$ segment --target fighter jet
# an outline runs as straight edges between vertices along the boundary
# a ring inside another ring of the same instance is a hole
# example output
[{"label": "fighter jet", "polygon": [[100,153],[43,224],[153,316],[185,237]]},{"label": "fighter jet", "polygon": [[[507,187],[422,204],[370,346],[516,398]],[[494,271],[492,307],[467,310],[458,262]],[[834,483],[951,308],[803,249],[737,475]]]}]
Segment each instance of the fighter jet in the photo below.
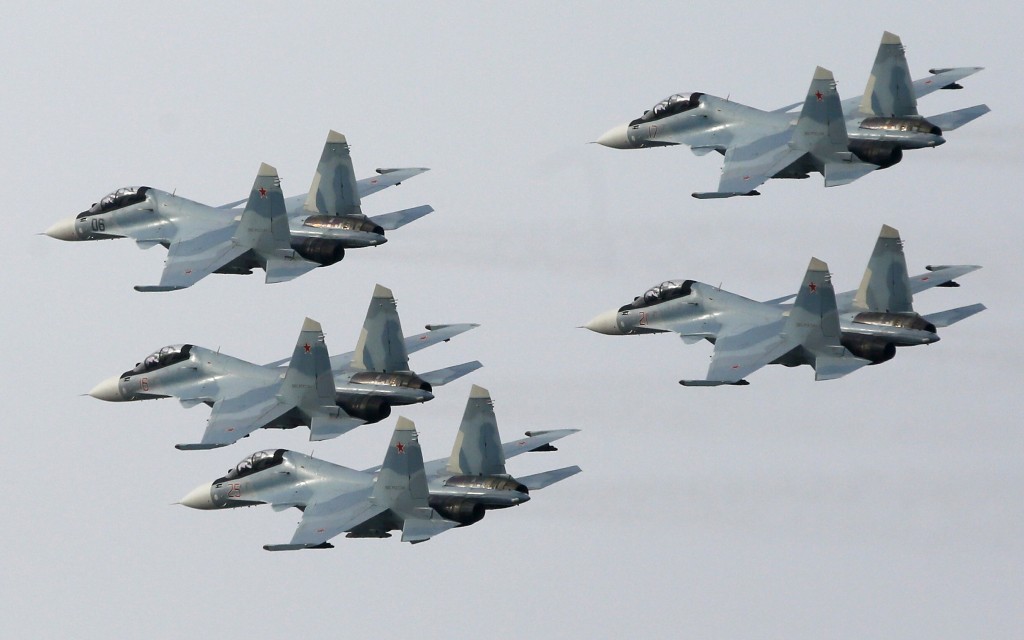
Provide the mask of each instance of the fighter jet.
[{"label": "fighter jet", "polygon": [[[68,241],[97,240],[130,237],[143,249],[160,244],[169,250],[159,285],[135,286],[136,291],[169,291],[189,287],[211,273],[250,274],[255,267],[266,270],[265,283],[288,281],[315,268],[335,264],[344,258],[346,249],[381,245],[386,241],[385,230],[394,230],[433,211],[431,206],[421,206],[371,217],[362,214],[360,199],[429,170],[425,168],[377,169],[377,176],[356,181],[346,136],[331,130],[327,138],[309,193],[284,199],[276,169],[263,163],[248,198],[213,208],[152,187],[126,187],[114,191],[77,216],[57,222],[44,233],[51,237]],[[245,202],[244,210],[232,208]]]},{"label": "fighter jet", "polygon": [[402,530],[402,542],[419,543],[455,527],[471,525],[481,520],[488,510],[514,507],[529,500],[531,491],[541,489],[582,471],[577,465],[515,479],[506,472],[505,459],[530,451],[553,451],[552,442],[579,431],[575,429],[527,432],[526,438],[501,444],[489,392],[481,387],[473,386],[451,457],[424,463],[414,423],[400,416],[382,466],[359,471],[284,449],[260,451],[242,460],[224,476],[195,488],[179,502],[194,509],[223,509],[269,503],[276,511],[296,507],[304,513],[290,543],[263,545],[269,551],[333,548],[328,540],[344,532],[349,537],[389,537],[392,530]]},{"label": "fighter jet", "polygon": [[320,323],[306,318],[291,358],[259,365],[192,344],[169,345],[146,357],[132,369],[99,383],[89,394],[95,398],[115,402],[177,397],[185,408],[204,403],[213,407],[201,442],[175,445],[180,450],[205,449],[227,446],[261,428],[310,427],[310,441],[334,438],[362,424],[379,422],[389,416],[392,406],[426,402],[433,398],[433,387],[444,385],[483,366],[477,360],[418,375],[409,368],[408,354],[475,328],[477,324],[427,325],[427,332],[404,338],[392,291],[377,284],[354,352],[329,357]]},{"label": "fighter jet", "polygon": [[676,94],[658,103],[638,118],[607,131],[596,143],[619,150],[685,144],[698,156],[715,150],[725,157],[718,191],[692,193],[699,199],[760,195],[756,189],[770,178],[807,178],[810,172],[822,173],[826,187],[847,184],[877,169],[887,168],[901,161],[904,150],[935,147],[944,143],[943,132],[954,130],[991,110],[984,104],[924,118],[917,111],[917,99],[940,89],[962,89],[958,81],[981,70],[982,66],[929,70],[932,75],[912,82],[900,37],[885,31],[864,95],[840,102],[832,72],[818,66],[799,114],[789,112],[801,102],[771,111],[764,111],[700,92]]},{"label": "fighter jet", "polygon": [[913,309],[912,296],[935,286],[956,287],[954,279],[981,268],[976,265],[928,266],[923,274],[909,278],[899,232],[884,224],[858,290],[835,294],[826,263],[812,257],[794,304],[784,304],[793,295],[761,303],[693,280],[675,280],[656,285],[630,303],[597,316],[584,326],[595,332],[611,335],[632,335],[675,331],[688,345],[706,339],[715,345],[706,380],[680,380],[683,386],[714,386],[726,384],[747,384],[745,377],[769,363],[789,366],[812,365],[817,380],[837,379],[863,366],[893,359],[897,347],[938,342],[937,328],[948,326],[986,309],[984,305],[976,304],[922,316]]}]

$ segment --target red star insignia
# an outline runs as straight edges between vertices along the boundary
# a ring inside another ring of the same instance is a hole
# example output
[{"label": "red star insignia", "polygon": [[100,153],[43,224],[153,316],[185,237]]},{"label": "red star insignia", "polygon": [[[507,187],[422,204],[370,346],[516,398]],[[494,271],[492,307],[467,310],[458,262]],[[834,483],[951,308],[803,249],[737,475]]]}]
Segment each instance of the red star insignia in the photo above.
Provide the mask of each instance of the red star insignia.
[{"label": "red star insignia", "polygon": [[309,343],[305,343],[304,345],[304,349],[305,353],[310,353],[311,351],[311,346]]},{"label": "red star insignia", "polygon": [[816,283],[812,282],[810,282],[808,286],[809,290],[813,293],[817,291],[817,287]]},{"label": "red star insignia", "polygon": [[399,454],[403,454],[405,450],[405,446],[403,443],[399,442],[397,443],[396,444],[396,450]]},{"label": "red star insignia", "polygon": [[377,180],[376,178],[371,180],[371,184],[376,184],[378,182],[378,178]]},{"label": "red star insignia", "polygon": [[928,80],[924,83],[926,84],[930,84],[933,83],[933,80]]},{"label": "red star insignia", "polygon": [[261,198],[266,198],[267,191],[265,188],[261,187],[257,190]]},{"label": "red star insignia", "polygon": [[743,177],[743,180],[746,181],[750,179],[750,176],[748,175]]},{"label": "red star insignia", "polygon": [[427,336],[423,335],[425,336],[421,336],[420,338],[421,342],[422,340],[426,340],[427,338]]},{"label": "red star insignia", "polygon": [[820,91],[816,91],[815,94],[814,94],[818,102],[824,101],[823,100],[823,95]]},{"label": "red star insignia", "polygon": [[926,281],[930,279],[930,277],[926,276],[924,277],[922,277],[921,280],[922,282]]}]

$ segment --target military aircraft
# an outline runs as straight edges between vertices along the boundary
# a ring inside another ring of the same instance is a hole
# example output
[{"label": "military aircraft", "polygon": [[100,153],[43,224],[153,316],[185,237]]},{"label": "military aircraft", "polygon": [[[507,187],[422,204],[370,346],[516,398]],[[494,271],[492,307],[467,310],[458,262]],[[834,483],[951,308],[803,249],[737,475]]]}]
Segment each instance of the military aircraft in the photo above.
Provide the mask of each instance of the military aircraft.
[{"label": "military aircraft", "polygon": [[88,394],[98,399],[115,402],[177,397],[185,408],[204,403],[213,407],[201,442],[175,445],[180,450],[205,449],[227,446],[261,428],[290,428],[309,425],[311,441],[333,438],[363,424],[379,422],[389,416],[392,406],[426,402],[433,398],[433,387],[444,385],[483,366],[477,360],[418,375],[409,368],[408,354],[475,328],[476,324],[427,325],[427,332],[404,338],[393,294],[388,288],[376,285],[355,351],[329,357],[320,323],[306,317],[291,358],[259,365],[192,344],[169,345],[146,357],[132,369],[101,382]]},{"label": "military aircraft", "polygon": [[424,463],[414,423],[400,416],[382,465],[361,472],[284,449],[260,451],[242,460],[224,476],[195,488],[179,502],[194,509],[220,509],[267,504],[280,511],[294,506],[304,513],[290,543],[263,545],[269,551],[333,548],[328,540],[346,531],[348,537],[390,537],[392,530],[402,530],[402,542],[420,543],[452,528],[480,522],[488,510],[513,507],[529,500],[531,491],[541,489],[582,471],[576,465],[516,479],[506,473],[505,460],[525,452],[556,450],[550,443],[579,431],[575,429],[527,432],[525,438],[501,444],[489,392],[474,384],[450,458]]},{"label": "military aircraft", "polygon": [[884,224],[858,290],[835,294],[826,263],[812,257],[794,304],[784,304],[792,295],[761,303],[693,280],[673,280],[657,285],[630,303],[597,316],[584,327],[606,335],[632,335],[675,331],[687,344],[706,339],[715,345],[706,380],[680,380],[683,386],[714,386],[726,384],[747,384],[745,377],[769,363],[796,366],[809,363],[815,370],[816,380],[837,379],[865,365],[882,363],[894,357],[896,347],[938,342],[937,328],[948,326],[986,309],[984,305],[976,304],[922,316],[913,309],[912,296],[935,286],[956,287],[954,279],[981,268],[976,265],[928,266],[923,274],[909,278],[899,232]]},{"label": "military aircraft", "polygon": [[799,115],[789,111],[799,103],[771,111],[764,111],[700,92],[671,95],[635,120],[611,129],[599,138],[596,143],[619,150],[686,144],[699,156],[715,150],[725,156],[718,191],[692,193],[698,199],[760,195],[756,189],[770,178],[807,178],[810,172],[822,173],[826,187],[847,184],[877,169],[889,167],[901,161],[904,150],[935,147],[944,143],[943,132],[954,130],[990,111],[984,104],[924,118],[917,111],[917,99],[940,89],[962,89],[958,81],[981,70],[981,66],[931,70],[931,75],[912,82],[900,37],[885,31],[863,96],[840,102],[832,72],[818,66]]},{"label": "military aircraft", "polygon": [[[356,181],[346,136],[332,130],[328,135],[309,193],[284,199],[276,169],[263,163],[248,198],[213,208],[151,187],[126,187],[114,191],[77,216],[57,222],[44,233],[50,237],[70,241],[133,238],[142,249],[160,244],[169,250],[159,285],[135,286],[139,292],[167,291],[188,288],[211,273],[250,274],[255,267],[265,269],[267,283],[285,282],[318,267],[332,265],[344,259],[346,249],[380,245],[387,241],[384,231],[396,229],[434,211],[431,206],[421,206],[371,217],[362,214],[360,199],[429,170],[425,168],[377,169],[377,176]],[[233,208],[245,202],[243,211]]]}]

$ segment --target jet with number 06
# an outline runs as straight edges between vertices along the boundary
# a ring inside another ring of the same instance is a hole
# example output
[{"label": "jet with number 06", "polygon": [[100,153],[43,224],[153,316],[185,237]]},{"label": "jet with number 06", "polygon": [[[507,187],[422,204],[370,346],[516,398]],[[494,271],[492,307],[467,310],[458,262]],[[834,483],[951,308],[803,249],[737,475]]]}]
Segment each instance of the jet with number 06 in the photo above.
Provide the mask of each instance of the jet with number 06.
[{"label": "jet with number 06", "polygon": [[863,366],[885,362],[895,356],[896,347],[929,344],[939,340],[936,328],[948,326],[986,309],[984,305],[976,304],[922,316],[913,309],[913,295],[931,288],[960,286],[953,280],[981,268],[976,265],[928,266],[923,274],[909,278],[899,232],[884,224],[858,290],[835,294],[826,263],[812,257],[794,304],[786,303],[793,295],[761,303],[693,280],[668,281],[654,287],[628,304],[595,317],[584,327],[606,335],[631,335],[666,332],[677,332],[686,343],[695,343],[704,338],[715,345],[706,380],[680,380],[684,386],[714,386],[726,384],[747,384],[745,377],[767,364],[797,365],[808,364],[815,368],[816,380],[837,379]]},{"label": "jet with number 06", "polygon": [[[718,191],[693,193],[699,199],[760,195],[756,189],[770,178],[807,178],[810,172],[822,173],[826,187],[848,184],[877,169],[885,169],[901,161],[905,150],[935,147],[944,143],[943,132],[954,130],[990,111],[984,104],[924,118],[918,112],[917,99],[940,89],[962,89],[958,81],[979,71],[981,67],[931,69],[931,75],[912,82],[900,37],[884,32],[864,95],[840,102],[832,72],[818,66],[804,101],[768,112],[700,92],[672,95],[630,122],[608,130],[596,143],[616,149],[634,149],[685,144],[698,156],[715,151],[725,156]],[[799,114],[789,111],[802,104]]]},{"label": "jet with number 06", "polygon": [[[290,280],[315,268],[335,264],[343,259],[347,249],[380,245],[386,242],[385,231],[396,229],[434,211],[427,205],[371,217],[363,215],[360,199],[424,172],[427,168],[377,169],[377,176],[356,181],[346,136],[330,131],[308,194],[283,198],[276,169],[263,163],[248,198],[213,208],[151,187],[125,187],[109,194],[75,217],[57,222],[44,233],[60,240],[79,241],[132,237],[142,249],[162,245],[169,251],[159,285],[135,286],[138,291],[167,291],[188,288],[211,273],[250,274],[254,268],[265,269],[267,284]],[[244,203],[244,210],[233,208]]]},{"label": "jet with number 06", "polygon": [[415,374],[409,367],[408,354],[449,339],[479,325],[473,324],[427,325],[428,332],[404,338],[392,291],[377,284],[354,352],[329,357],[320,323],[306,318],[291,358],[260,365],[191,344],[167,346],[150,355],[132,369],[100,383],[89,394],[95,398],[115,402],[177,397],[185,408],[204,403],[213,407],[201,442],[175,445],[182,450],[217,448],[228,445],[261,428],[310,427],[310,441],[334,438],[362,424],[379,422],[389,416],[392,406],[426,402],[433,398],[433,387],[444,385],[483,366],[477,360],[422,374]]},{"label": "jet with number 06", "polygon": [[506,459],[529,451],[555,451],[551,443],[578,431],[574,429],[527,432],[525,438],[501,444],[489,392],[474,384],[450,458],[424,463],[417,433],[412,422],[400,417],[381,466],[359,471],[284,449],[259,451],[241,461],[224,476],[195,488],[179,502],[191,508],[209,510],[269,504],[278,512],[294,506],[302,511],[302,517],[290,543],[264,545],[264,549],[272,551],[333,548],[330,539],[345,532],[349,538],[386,538],[394,530],[402,530],[402,541],[418,544],[452,528],[471,525],[483,519],[487,511],[517,506],[529,500],[531,491],[541,489],[582,471],[577,465],[517,478],[506,473]]}]

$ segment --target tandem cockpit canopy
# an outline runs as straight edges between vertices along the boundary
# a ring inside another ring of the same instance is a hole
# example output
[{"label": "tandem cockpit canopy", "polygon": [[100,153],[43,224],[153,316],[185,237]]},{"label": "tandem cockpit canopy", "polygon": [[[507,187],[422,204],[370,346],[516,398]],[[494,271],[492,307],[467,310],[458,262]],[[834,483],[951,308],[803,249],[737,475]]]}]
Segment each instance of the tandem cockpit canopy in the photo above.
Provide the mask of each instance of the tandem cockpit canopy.
[{"label": "tandem cockpit canopy", "polygon": [[182,344],[180,345],[173,345],[164,347],[149,355],[131,371],[132,374],[145,373],[177,363],[188,359],[192,345],[188,344]]},{"label": "tandem cockpit canopy", "polygon": [[282,449],[275,450],[265,450],[256,452],[239,462],[234,468],[230,469],[223,479],[228,480],[237,479],[280,464],[283,460],[283,456],[286,450]]},{"label": "tandem cockpit canopy", "polygon": [[634,299],[632,303],[623,307],[623,309],[638,308],[649,306],[670,300],[687,296],[692,293],[692,286],[695,281],[691,280],[680,281],[676,280],[669,280],[650,288],[641,296]]},{"label": "tandem cockpit canopy", "polygon": [[144,201],[149,187],[141,186],[133,186],[131,187],[123,187],[106,195],[79,216],[80,217],[102,213],[114,210],[140,202]]},{"label": "tandem cockpit canopy", "polygon": [[699,92],[685,94],[675,94],[659,102],[631,124],[654,121],[661,118],[680,113],[695,108],[700,104],[699,99],[703,94]]}]

